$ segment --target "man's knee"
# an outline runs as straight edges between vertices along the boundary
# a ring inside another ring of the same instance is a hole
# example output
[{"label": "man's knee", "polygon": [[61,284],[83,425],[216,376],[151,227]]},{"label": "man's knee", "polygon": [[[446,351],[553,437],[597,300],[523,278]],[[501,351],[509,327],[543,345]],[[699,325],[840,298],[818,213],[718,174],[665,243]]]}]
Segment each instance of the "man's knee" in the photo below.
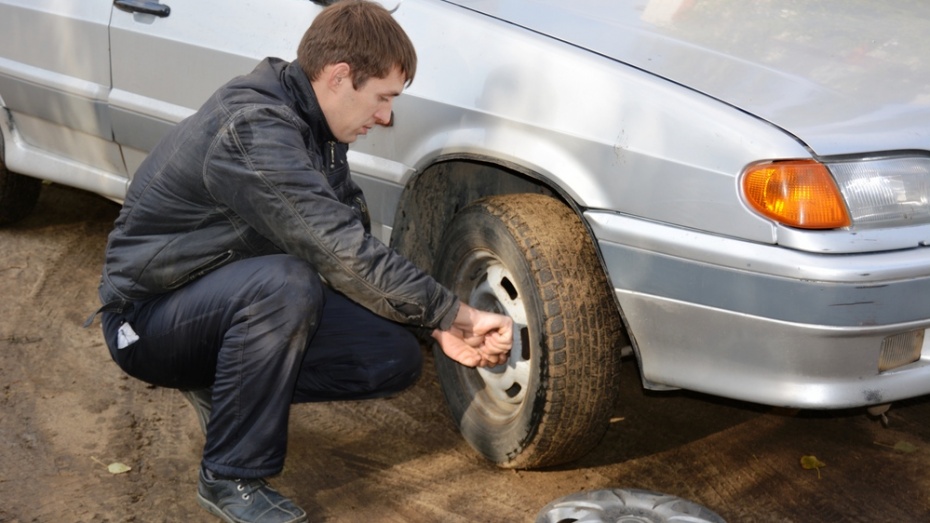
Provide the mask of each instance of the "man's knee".
[{"label": "man's knee", "polygon": [[292,316],[303,319],[314,318],[318,320],[322,312],[325,301],[322,282],[317,272],[306,262],[293,256],[285,255],[275,255],[253,259],[257,262],[250,268],[253,272],[248,289],[242,289],[251,295],[252,303],[259,304],[270,312]]}]

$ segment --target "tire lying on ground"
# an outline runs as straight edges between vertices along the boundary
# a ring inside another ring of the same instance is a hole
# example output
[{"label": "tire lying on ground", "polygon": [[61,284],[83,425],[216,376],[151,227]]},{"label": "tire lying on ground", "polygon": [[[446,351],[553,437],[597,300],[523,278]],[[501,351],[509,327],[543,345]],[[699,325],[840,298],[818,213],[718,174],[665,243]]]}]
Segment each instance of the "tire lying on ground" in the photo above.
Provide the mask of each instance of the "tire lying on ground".
[{"label": "tire lying on ground", "polygon": [[0,226],[14,223],[28,216],[34,208],[38,199],[42,185],[41,180],[10,172],[0,159]]},{"label": "tire lying on ground", "polygon": [[586,230],[575,212],[554,198],[533,193],[487,197],[460,210],[444,233],[437,259],[437,277],[464,301],[479,309],[511,315],[515,324],[514,346],[507,363],[490,369],[471,369],[455,363],[435,347],[437,372],[451,413],[466,441],[486,458],[504,468],[538,468],[572,461],[589,452],[600,440],[606,430],[619,387],[620,348],[627,343],[610,289]]}]

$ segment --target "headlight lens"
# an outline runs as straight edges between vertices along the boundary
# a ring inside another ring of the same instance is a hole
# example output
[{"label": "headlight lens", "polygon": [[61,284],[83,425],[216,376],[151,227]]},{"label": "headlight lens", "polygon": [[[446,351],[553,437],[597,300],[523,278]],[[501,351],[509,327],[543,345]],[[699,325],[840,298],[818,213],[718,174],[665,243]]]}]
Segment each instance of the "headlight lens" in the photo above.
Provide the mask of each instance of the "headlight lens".
[{"label": "headlight lens", "polygon": [[828,168],[834,175],[848,206],[853,223],[857,229],[912,225],[930,222],[930,158],[912,157],[893,158],[827,163]]},{"label": "headlight lens", "polygon": [[751,165],[743,172],[742,185],[744,198],[751,207],[764,216],[784,225],[806,229],[831,229],[847,227],[866,229],[894,227],[930,223],[930,157],[902,157],[833,161],[824,164],[814,160],[769,161]]},{"label": "headlight lens", "polygon": [[809,229],[828,229],[846,227],[851,223],[841,196],[830,173],[823,164],[812,160],[791,160],[768,162],[752,165],[744,173],[742,179],[743,195],[752,208],[761,214],[780,223],[793,227]]}]

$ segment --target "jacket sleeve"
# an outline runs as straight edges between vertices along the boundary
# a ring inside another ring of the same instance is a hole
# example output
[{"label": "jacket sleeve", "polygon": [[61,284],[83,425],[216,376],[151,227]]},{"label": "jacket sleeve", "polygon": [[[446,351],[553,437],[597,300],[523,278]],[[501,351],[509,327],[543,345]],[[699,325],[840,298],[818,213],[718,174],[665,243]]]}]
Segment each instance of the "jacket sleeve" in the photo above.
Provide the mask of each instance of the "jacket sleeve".
[{"label": "jacket sleeve", "polygon": [[286,252],[306,260],[337,290],[379,315],[398,322],[429,328],[449,328],[458,308],[458,301],[452,293],[406,259],[370,235],[352,207],[339,201],[321,169],[323,159],[307,150],[306,125],[284,106],[257,106],[234,114],[212,145],[204,165],[203,180],[212,197]]}]

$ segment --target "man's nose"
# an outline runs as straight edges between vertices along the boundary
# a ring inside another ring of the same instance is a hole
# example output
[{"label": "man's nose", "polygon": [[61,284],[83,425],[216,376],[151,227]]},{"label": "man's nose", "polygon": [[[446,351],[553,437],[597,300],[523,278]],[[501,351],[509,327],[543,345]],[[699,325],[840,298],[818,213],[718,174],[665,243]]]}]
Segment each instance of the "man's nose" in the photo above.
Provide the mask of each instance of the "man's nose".
[{"label": "man's nose", "polygon": [[386,112],[380,112],[375,114],[376,122],[377,124],[386,127],[392,127],[394,123],[394,115],[393,110],[390,109]]}]

